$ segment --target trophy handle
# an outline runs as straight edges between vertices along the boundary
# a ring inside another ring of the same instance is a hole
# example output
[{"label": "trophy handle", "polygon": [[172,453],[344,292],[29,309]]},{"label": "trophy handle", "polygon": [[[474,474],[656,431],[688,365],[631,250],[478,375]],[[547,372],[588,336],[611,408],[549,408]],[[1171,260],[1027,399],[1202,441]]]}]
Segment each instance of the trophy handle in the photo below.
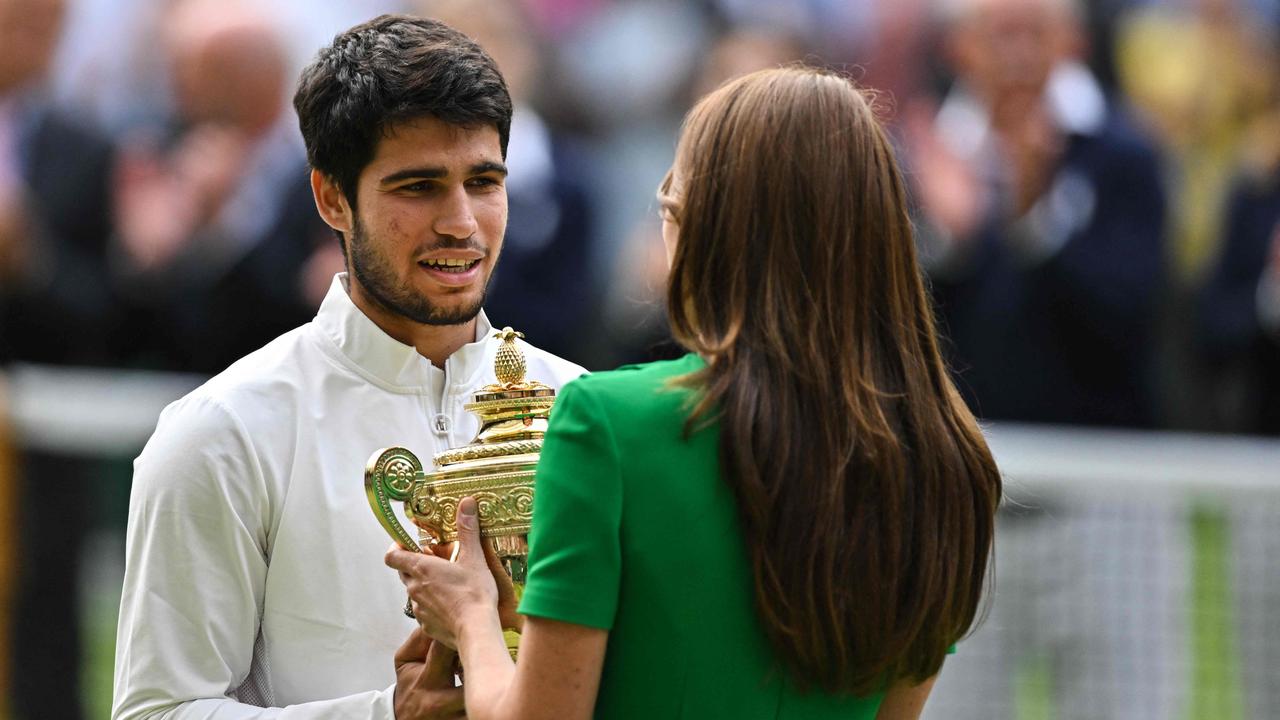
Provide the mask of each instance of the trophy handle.
[{"label": "trophy handle", "polygon": [[422,473],[423,467],[419,458],[410,451],[401,447],[392,447],[379,450],[372,455],[366,466],[364,483],[369,503],[382,526],[397,544],[408,551],[423,552],[421,548],[399,522],[391,506],[391,501],[406,502],[411,500],[415,481]]}]

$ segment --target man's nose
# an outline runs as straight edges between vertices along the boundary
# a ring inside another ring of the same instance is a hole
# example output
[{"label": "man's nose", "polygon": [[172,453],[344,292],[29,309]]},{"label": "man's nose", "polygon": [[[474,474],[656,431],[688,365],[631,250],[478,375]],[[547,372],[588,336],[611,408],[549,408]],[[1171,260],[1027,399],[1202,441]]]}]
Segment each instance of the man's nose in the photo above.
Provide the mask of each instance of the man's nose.
[{"label": "man's nose", "polygon": [[439,207],[439,213],[432,224],[432,230],[439,235],[453,237],[459,239],[465,239],[474,235],[478,227],[471,205],[471,199],[464,186],[458,186],[450,190]]}]

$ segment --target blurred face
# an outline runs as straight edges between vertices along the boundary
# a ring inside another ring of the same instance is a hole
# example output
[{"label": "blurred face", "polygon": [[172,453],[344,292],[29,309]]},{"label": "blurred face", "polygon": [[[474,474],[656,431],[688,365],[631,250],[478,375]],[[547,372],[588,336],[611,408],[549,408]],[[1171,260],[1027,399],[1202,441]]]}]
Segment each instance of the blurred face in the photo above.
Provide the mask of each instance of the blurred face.
[{"label": "blurred face", "polygon": [[283,58],[280,48],[269,28],[247,26],[218,30],[185,38],[172,49],[172,67],[175,98],[185,119],[193,123],[222,122],[237,125],[269,125],[277,115],[284,83]]},{"label": "blurred face", "polygon": [[34,80],[44,73],[50,61],[60,34],[64,12],[64,0],[0,0],[0,92]]},{"label": "blurred face", "polygon": [[429,117],[398,125],[379,142],[374,157],[358,179],[358,203],[346,241],[353,295],[359,293],[381,312],[422,325],[455,325],[470,321],[480,312],[491,275],[500,252],[507,219],[506,173],[497,130],[490,126],[464,129]]},{"label": "blurred face", "polygon": [[957,71],[986,102],[998,111],[1001,106],[1018,106],[1040,97],[1053,66],[1070,53],[1072,24],[1066,10],[1051,0],[973,0],[973,5],[951,33],[951,52]]}]

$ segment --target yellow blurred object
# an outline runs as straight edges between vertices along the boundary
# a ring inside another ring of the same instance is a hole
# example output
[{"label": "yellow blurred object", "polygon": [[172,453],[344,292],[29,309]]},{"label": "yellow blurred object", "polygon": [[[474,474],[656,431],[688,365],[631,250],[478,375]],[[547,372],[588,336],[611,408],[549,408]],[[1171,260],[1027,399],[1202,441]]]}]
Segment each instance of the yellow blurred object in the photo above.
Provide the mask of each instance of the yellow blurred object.
[{"label": "yellow blurred object", "polygon": [[1115,36],[1115,55],[1120,85],[1168,151],[1172,176],[1170,186],[1171,255],[1178,280],[1194,282],[1216,254],[1225,193],[1236,172],[1247,128],[1273,104],[1275,74],[1266,47],[1237,7],[1232,2],[1204,2],[1194,11],[1159,6],[1137,9],[1120,20]]}]

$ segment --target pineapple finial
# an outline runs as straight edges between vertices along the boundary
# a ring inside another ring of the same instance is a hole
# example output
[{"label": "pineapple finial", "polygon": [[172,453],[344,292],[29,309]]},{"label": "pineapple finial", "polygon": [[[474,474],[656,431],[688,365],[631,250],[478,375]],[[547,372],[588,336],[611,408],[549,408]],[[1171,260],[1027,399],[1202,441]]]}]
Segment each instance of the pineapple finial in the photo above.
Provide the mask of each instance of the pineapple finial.
[{"label": "pineapple finial", "polygon": [[526,361],[515,340],[524,337],[523,333],[518,332],[507,326],[493,336],[501,339],[502,343],[497,352],[495,359],[495,373],[498,381],[503,384],[509,385],[521,383],[524,379],[526,368]]}]

